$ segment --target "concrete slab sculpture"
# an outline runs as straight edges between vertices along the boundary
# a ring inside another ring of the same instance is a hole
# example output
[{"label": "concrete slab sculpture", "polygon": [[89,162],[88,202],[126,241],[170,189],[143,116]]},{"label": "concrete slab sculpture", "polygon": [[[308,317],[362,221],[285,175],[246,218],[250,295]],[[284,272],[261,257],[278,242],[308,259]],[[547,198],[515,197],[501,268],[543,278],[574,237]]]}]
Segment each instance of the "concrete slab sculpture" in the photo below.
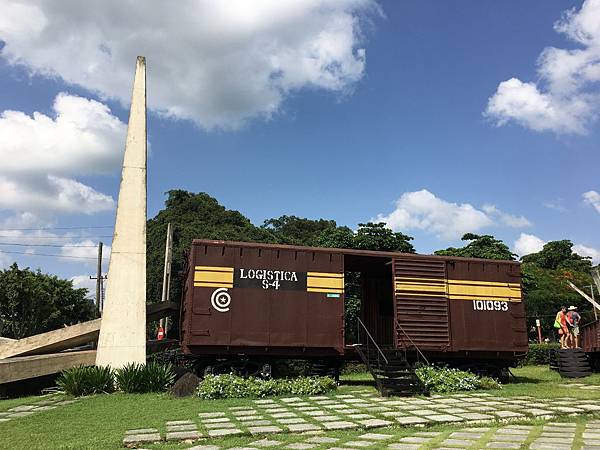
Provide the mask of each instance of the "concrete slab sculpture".
[{"label": "concrete slab sculpture", "polygon": [[107,287],[96,357],[96,365],[118,368],[130,363],[145,363],[146,359],[146,233],[147,187],[146,181],[147,165],[146,92],[146,66],[144,57],[138,57],[134,82],[120,188],[118,199],[116,220],[109,267]]}]

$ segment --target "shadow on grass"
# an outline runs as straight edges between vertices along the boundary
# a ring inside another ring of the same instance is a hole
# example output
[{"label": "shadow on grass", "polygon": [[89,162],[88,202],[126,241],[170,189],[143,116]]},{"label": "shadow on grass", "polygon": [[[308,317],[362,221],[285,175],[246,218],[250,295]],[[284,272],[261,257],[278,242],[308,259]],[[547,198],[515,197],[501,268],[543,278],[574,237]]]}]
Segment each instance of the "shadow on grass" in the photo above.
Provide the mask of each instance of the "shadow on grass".
[{"label": "shadow on grass", "polygon": [[357,379],[353,380],[349,379],[351,380],[343,380],[340,382],[342,387],[343,386],[368,386],[375,387],[376,385],[374,380],[369,380]]}]

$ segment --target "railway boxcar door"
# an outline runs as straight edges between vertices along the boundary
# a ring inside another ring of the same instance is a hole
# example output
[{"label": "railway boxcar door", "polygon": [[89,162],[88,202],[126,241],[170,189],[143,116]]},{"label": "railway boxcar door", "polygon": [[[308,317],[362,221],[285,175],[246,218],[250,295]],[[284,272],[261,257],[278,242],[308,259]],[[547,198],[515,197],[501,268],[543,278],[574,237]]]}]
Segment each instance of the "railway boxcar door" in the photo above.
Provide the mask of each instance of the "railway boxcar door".
[{"label": "railway boxcar door", "polygon": [[448,350],[450,344],[449,315],[448,300],[446,284],[446,263],[443,259],[408,256],[400,256],[393,259],[395,314],[398,326],[394,327],[396,346],[400,348],[410,348],[416,345],[420,350],[441,351]]}]

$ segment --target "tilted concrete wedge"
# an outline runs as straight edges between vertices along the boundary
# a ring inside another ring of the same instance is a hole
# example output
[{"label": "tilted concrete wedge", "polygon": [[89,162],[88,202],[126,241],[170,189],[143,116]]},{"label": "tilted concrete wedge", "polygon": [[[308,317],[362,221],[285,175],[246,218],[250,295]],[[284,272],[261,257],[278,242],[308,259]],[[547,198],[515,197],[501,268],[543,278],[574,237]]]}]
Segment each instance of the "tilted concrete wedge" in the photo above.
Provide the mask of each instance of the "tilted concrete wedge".
[{"label": "tilted concrete wedge", "polygon": [[56,330],[36,335],[18,340],[0,341],[0,360],[20,356],[54,353],[80,346],[97,340],[100,329],[101,319],[96,319]]},{"label": "tilted concrete wedge", "polygon": [[78,351],[29,356],[18,357],[0,360],[0,384],[23,380],[53,374],[58,373],[66,369],[82,365],[87,366],[94,366],[96,355],[96,350],[88,350],[86,351]]}]

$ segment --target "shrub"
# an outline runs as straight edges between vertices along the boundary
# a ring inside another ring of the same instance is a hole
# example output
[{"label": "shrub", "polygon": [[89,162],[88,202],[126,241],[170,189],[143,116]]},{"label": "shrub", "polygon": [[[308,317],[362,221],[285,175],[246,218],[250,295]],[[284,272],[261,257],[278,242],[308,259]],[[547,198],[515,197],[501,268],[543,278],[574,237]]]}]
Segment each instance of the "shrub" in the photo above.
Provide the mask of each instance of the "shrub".
[{"label": "shrub", "polygon": [[292,394],[295,395],[314,395],[323,393],[337,388],[334,380],[328,377],[301,377],[293,379],[273,379],[265,380],[257,378],[244,378],[231,374],[227,375],[207,375],[198,386],[198,396],[204,399],[229,398],[242,398],[263,397]]},{"label": "shrub", "polygon": [[58,387],[70,395],[77,396],[81,396],[102,393],[107,393],[114,392],[115,388],[114,383],[114,375],[111,367],[95,367],[97,366],[88,367],[80,366],[65,370],[61,373],[57,380]]},{"label": "shrub", "polygon": [[550,343],[548,344],[529,344],[529,350],[527,355],[523,363],[525,365],[546,365],[550,363],[550,359],[551,351],[561,348],[558,343]]},{"label": "shrub", "polygon": [[140,364],[132,363],[127,365],[120,369],[117,369],[115,375],[117,385],[120,390],[127,393],[141,393],[166,391],[173,383],[175,379],[175,373],[172,365],[153,362],[149,362],[146,364]]},{"label": "shrub", "polygon": [[496,381],[491,378],[478,376],[469,372],[447,367],[426,366],[422,366],[416,369],[416,374],[428,390],[432,392],[445,393],[461,391],[470,391],[480,389],[498,389],[502,386]]}]

